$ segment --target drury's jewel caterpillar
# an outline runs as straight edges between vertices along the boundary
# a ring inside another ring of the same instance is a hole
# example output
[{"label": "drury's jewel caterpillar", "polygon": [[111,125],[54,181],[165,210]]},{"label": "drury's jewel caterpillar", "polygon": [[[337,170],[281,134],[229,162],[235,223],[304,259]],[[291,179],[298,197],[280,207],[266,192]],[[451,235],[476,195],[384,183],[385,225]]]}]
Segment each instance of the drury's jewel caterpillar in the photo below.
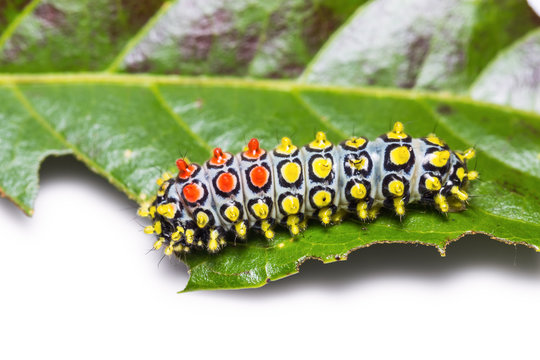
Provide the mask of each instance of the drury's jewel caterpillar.
[{"label": "drury's jewel caterpillar", "polygon": [[375,219],[381,207],[393,209],[398,216],[403,217],[407,203],[418,202],[432,205],[442,213],[465,207],[468,196],[465,190],[469,181],[478,178],[478,172],[467,170],[466,161],[474,157],[474,150],[470,149],[462,153],[451,151],[443,141],[433,134],[423,138],[412,138],[404,132],[402,123],[396,122],[391,131],[371,141],[363,137],[352,137],[335,146],[327,140],[324,132],[318,132],[314,140],[301,148],[296,147],[286,136],[276,148],[270,152],[260,148],[258,139],[251,139],[244,151],[236,155],[215,148],[211,159],[202,166],[180,159],[175,162],[179,171],[175,178],[168,172],[156,181],[159,187],[155,200],[139,209],[138,214],[152,219],[153,225],[145,227],[144,232],[158,236],[154,249],[163,248],[166,255],[175,254],[179,256],[198,248],[213,252],[219,251],[227,242],[225,235],[229,232],[238,239],[245,239],[249,228],[253,229],[271,240],[274,236],[273,229],[277,223],[288,228],[292,236],[296,236],[305,229],[309,218],[317,218],[325,225],[340,223],[346,213],[354,213],[363,221]]}]

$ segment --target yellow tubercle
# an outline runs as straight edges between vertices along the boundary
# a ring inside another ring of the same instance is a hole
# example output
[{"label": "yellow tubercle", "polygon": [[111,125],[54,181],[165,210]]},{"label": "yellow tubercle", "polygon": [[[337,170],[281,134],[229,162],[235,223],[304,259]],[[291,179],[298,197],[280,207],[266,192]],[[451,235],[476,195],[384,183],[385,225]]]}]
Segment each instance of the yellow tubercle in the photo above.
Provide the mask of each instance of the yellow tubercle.
[{"label": "yellow tubercle", "polygon": [[368,216],[370,220],[375,220],[378,215],[379,209],[380,211],[380,206],[374,206],[369,210],[368,211]]},{"label": "yellow tubercle", "polygon": [[154,218],[155,216],[156,208],[155,206],[151,206],[149,209],[149,213],[151,218]]},{"label": "yellow tubercle", "polygon": [[463,167],[461,167],[456,170],[456,175],[460,181],[463,181],[466,175],[465,170]]},{"label": "yellow tubercle", "polygon": [[175,242],[179,241],[181,236],[180,232],[177,231],[171,234],[171,240]]},{"label": "yellow tubercle", "polygon": [[265,232],[269,230],[271,225],[270,224],[268,221],[264,220],[261,223],[261,228],[263,232]]},{"label": "yellow tubercle", "polygon": [[343,209],[339,209],[331,218],[332,223],[337,224],[343,221],[344,217],[345,217],[346,213]]},{"label": "yellow tubercle", "polygon": [[315,140],[310,143],[309,146],[313,148],[320,149],[324,149],[332,145],[331,142],[328,141],[324,132],[317,132],[315,139]]},{"label": "yellow tubercle", "polygon": [[476,180],[478,178],[479,174],[477,171],[473,170],[474,171],[469,171],[467,174],[468,181],[469,180]]},{"label": "yellow tubercle", "polygon": [[362,146],[366,143],[366,140],[363,138],[351,137],[351,138],[347,140],[345,144],[350,147],[358,148]]},{"label": "yellow tubercle", "polygon": [[468,199],[468,195],[465,191],[461,190],[458,186],[453,186],[450,191],[454,195],[462,201],[466,201]]},{"label": "yellow tubercle", "polygon": [[319,157],[320,158],[315,159],[312,164],[312,169],[315,175],[320,178],[323,179],[327,177],[330,173],[332,169],[333,164],[331,159]]},{"label": "yellow tubercle", "polygon": [[159,250],[162,246],[165,239],[163,237],[159,237],[157,241],[155,241],[154,245],[153,243],[153,247],[155,250]]},{"label": "yellow tubercle", "polygon": [[287,137],[282,137],[280,145],[276,146],[276,151],[283,154],[290,154],[296,151],[297,147],[292,143],[291,139]]},{"label": "yellow tubercle", "polygon": [[183,251],[184,247],[180,244],[175,244],[177,245],[173,245],[173,249],[175,252],[179,252]]},{"label": "yellow tubercle", "polygon": [[366,163],[366,158],[363,157],[363,158],[356,160],[349,160],[349,164],[351,168],[353,168],[357,170],[361,170],[365,167]]},{"label": "yellow tubercle", "polygon": [[361,201],[357,204],[356,208],[357,214],[360,219],[365,220],[367,219],[369,215],[368,214],[367,204],[365,201]]},{"label": "yellow tubercle", "polygon": [[463,157],[468,160],[474,158],[475,154],[475,149],[473,148],[469,148],[463,153]]},{"label": "yellow tubercle", "polygon": [[430,134],[426,137],[426,141],[427,140],[433,144],[439,145],[439,146],[443,147],[446,145],[444,141],[439,138],[434,134]]},{"label": "yellow tubercle", "polygon": [[156,181],[156,184],[161,187],[163,185],[164,181],[162,178],[158,178]]},{"label": "yellow tubercle", "polygon": [[143,230],[144,233],[148,234],[152,234],[154,231],[154,227],[152,226],[146,226]]},{"label": "yellow tubercle", "polygon": [[194,235],[195,233],[193,229],[187,229],[185,233],[186,239],[186,243],[188,244],[192,244],[194,240]]},{"label": "yellow tubercle", "polygon": [[157,209],[158,214],[170,219],[174,218],[175,212],[176,211],[175,206],[173,203],[169,203],[167,204],[163,204],[158,206]]},{"label": "yellow tubercle", "polygon": [[242,221],[235,224],[235,229],[237,234],[240,238],[244,238],[247,232],[247,228],[245,223]]},{"label": "yellow tubercle", "polygon": [[324,225],[326,225],[330,224],[332,214],[332,210],[328,207],[321,209],[318,214],[319,218]]},{"label": "yellow tubercle", "polygon": [[270,240],[274,238],[275,234],[272,230],[267,230],[264,234],[267,239]]},{"label": "yellow tubercle", "polygon": [[166,256],[170,256],[173,252],[173,245],[171,244],[169,245],[165,248],[164,253]]},{"label": "yellow tubercle", "polygon": [[162,179],[166,181],[170,180],[172,178],[172,174],[168,172],[166,172],[162,174]]},{"label": "yellow tubercle", "polygon": [[162,230],[161,226],[161,222],[160,221],[156,221],[154,224],[153,228],[155,233],[159,235],[159,233],[160,235]]},{"label": "yellow tubercle", "polygon": [[363,199],[367,194],[367,190],[365,186],[363,184],[359,183],[353,186],[350,191],[351,196],[355,198],[356,199]]},{"label": "yellow tubercle", "polygon": [[404,131],[404,127],[402,123],[400,122],[396,122],[393,127],[392,131],[386,134],[388,138],[393,139],[403,139],[408,137],[408,136]]},{"label": "yellow tubercle", "polygon": [[441,194],[437,194],[434,199],[435,203],[439,208],[440,211],[444,213],[446,213],[450,210],[449,209],[448,203],[446,197]]},{"label": "yellow tubercle", "polygon": [[394,198],[393,202],[394,204],[394,208],[396,212],[397,215],[402,216],[405,214],[405,208],[403,198],[399,197],[398,198]]},{"label": "yellow tubercle", "polygon": [[138,216],[142,217],[146,217],[150,216],[150,214],[149,210],[148,205],[144,205],[140,206],[137,212]]},{"label": "yellow tubercle", "polygon": [[318,208],[322,208],[330,204],[330,203],[332,199],[331,193],[325,190],[319,190],[314,194],[312,199],[315,204]]}]

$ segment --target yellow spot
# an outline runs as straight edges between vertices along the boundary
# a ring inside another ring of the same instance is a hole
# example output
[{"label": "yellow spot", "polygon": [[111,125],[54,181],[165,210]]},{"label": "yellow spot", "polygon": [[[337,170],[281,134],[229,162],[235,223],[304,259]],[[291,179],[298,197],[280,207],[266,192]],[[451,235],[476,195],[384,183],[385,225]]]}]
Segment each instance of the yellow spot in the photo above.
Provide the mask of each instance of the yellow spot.
[{"label": "yellow spot", "polygon": [[269,231],[266,231],[264,235],[265,235],[265,236],[268,240],[273,239],[275,235],[273,231],[271,230],[267,230]]},{"label": "yellow spot", "polygon": [[247,231],[247,229],[246,225],[243,221],[235,224],[235,229],[238,236],[242,238],[246,235]]},{"label": "yellow spot", "polygon": [[330,223],[331,218],[332,214],[332,210],[328,207],[320,210],[318,214],[319,218],[324,225],[326,225]]},{"label": "yellow spot", "polygon": [[203,245],[203,243],[200,239],[197,243],[197,244],[199,247]]},{"label": "yellow spot", "polygon": [[425,185],[428,190],[432,191],[436,191],[440,190],[441,186],[440,180],[436,177],[428,177],[425,182]]},{"label": "yellow spot", "polygon": [[261,223],[261,227],[262,231],[266,232],[267,231],[269,230],[271,225],[270,224],[268,221],[264,220]]},{"label": "yellow spot", "polygon": [[468,194],[464,191],[458,188],[460,187],[456,186],[453,186],[451,189],[451,193],[457,197],[462,201],[466,201],[468,198]]},{"label": "yellow spot", "polygon": [[161,227],[161,223],[162,222],[158,221],[156,222],[155,222],[153,227],[156,234],[160,235],[162,230]]},{"label": "yellow spot", "polygon": [[342,222],[346,214],[346,213],[343,209],[339,209],[331,218],[332,222],[336,224]]},{"label": "yellow spot", "polygon": [[222,238],[219,238],[219,244],[221,245],[225,245],[226,241]]},{"label": "yellow spot", "polygon": [[351,138],[347,140],[345,144],[350,147],[358,148],[362,146],[366,143],[366,140],[363,138],[351,137]]},{"label": "yellow spot", "polygon": [[208,243],[208,250],[211,252],[215,252],[219,248],[219,244],[217,240],[215,239],[210,239]]},{"label": "yellow spot", "polygon": [[389,183],[388,188],[389,192],[394,195],[398,197],[403,195],[405,188],[405,187],[402,181],[398,180],[394,180]]},{"label": "yellow spot", "polygon": [[474,158],[475,154],[475,150],[473,148],[469,148],[463,153],[463,157],[468,160]]},{"label": "yellow spot", "polygon": [[175,212],[175,206],[173,203],[169,203],[167,204],[163,204],[158,206],[157,208],[157,212],[161,215],[165,217],[170,219],[174,218]]},{"label": "yellow spot", "polygon": [[159,186],[162,186],[164,182],[165,181],[161,178],[159,178],[156,180],[156,184]]},{"label": "yellow spot", "polygon": [[152,226],[146,226],[143,231],[144,231],[144,233],[148,234],[152,234],[154,231],[154,227]]},{"label": "yellow spot", "polygon": [[357,170],[362,170],[365,166],[367,161],[365,157],[360,158],[362,159],[349,160],[349,166]]},{"label": "yellow spot", "polygon": [[297,235],[300,231],[300,229],[298,225],[299,221],[299,217],[295,215],[290,215],[292,216],[288,216],[287,221],[288,222],[286,222],[289,229],[289,230],[293,236]]},{"label": "yellow spot", "polygon": [[360,219],[365,220],[368,218],[367,203],[363,201],[362,201],[358,203],[356,207],[357,214]]},{"label": "yellow spot", "polygon": [[155,217],[156,208],[155,206],[151,206],[149,209],[149,213],[152,219],[153,218]]},{"label": "yellow spot", "polygon": [[403,139],[408,137],[408,135],[407,134],[403,132],[404,128],[403,124],[400,122],[396,122],[393,127],[392,131],[387,133],[387,137],[391,139]]},{"label": "yellow spot", "polygon": [[297,147],[293,145],[291,139],[287,137],[282,137],[280,145],[276,146],[276,151],[283,154],[290,154],[296,151]]},{"label": "yellow spot", "polygon": [[374,220],[377,216],[380,208],[374,206],[373,208],[368,211],[368,217],[372,220]]},{"label": "yellow spot", "polygon": [[456,174],[459,180],[462,181],[463,181],[464,178],[466,174],[465,173],[465,169],[462,167],[461,167],[456,170]]},{"label": "yellow spot", "polygon": [[437,167],[442,167],[446,165],[450,157],[450,152],[446,150],[442,150],[444,151],[437,151],[433,153],[432,154],[430,161],[430,163]]},{"label": "yellow spot", "polygon": [[394,202],[393,200],[395,210],[396,212],[399,216],[403,216],[405,213],[405,211],[404,202],[402,198],[394,198]]},{"label": "yellow spot", "polygon": [[208,223],[209,222],[209,218],[207,214],[201,211],[197,213],[196,220],[197,224],[199,228],[204,228]]},{"label": "yellow spot", "polygon": [[408,147],[404,146],[401,146],[394,149],[390,152],[390,158],[391,162],[397,165],[401,165],[405,164],[409,161],[410,157],[410,153]]},{"label": "yellow spot", "polygon": [[294,183],[299,179],[301,171],[301,166],[294,162],[288,162],[288,163],[281,167],[281,174],[284,180],[288,182],[289,183]]},{"label": "yellow spot", "polygon": [[352,197],[358,199],[362,199],[366,196],[367,192],[367,191],[366,187],[362,184],[358,183],[360,184],[356,184],[351,188],[350,193]]},{"label": "yellow spot", "polygon": [[163,243],[165,239],[162,237],[161,237],[153,244],[153,248],[156,250],[159,250],[162,246]]},{"label": "yellow spot", "polygon": [[319,149],[323,149],[328,147],[332,145],[327,139],[325,133],[323,132],[317,132],[315,140],[310,143],[310,147]]},{"label": "yellow spot", "polygon": [[473,180],[477,179],[479,175],[478,172],[473,170],[474,171],[469,171],[467,175],[467,176],[469,180]]},{"label": "yellow spot", "polygon": [[286,213],[290,215],[298,213],[298,212],[300,208],[300,204],[298,198],[294,196],[290,195],[284,198],[281,205]]},{"label": "yellow spot", "polygon": [[324,190],[320,190],[315,193],[312,198],[317,208],[322,208],[330,204],[332,200],[332,196],[331,195],[328,191]]},{"label": "yellow spot", "polygon": [[239,209],[235,206],[230,206],[226,208],[225,213],[226,217],[232,222],[235,222],[238,218],[240,213]]},{"label": "yellow spot", "polygon": [[173,247],[174,251],[179,252],[181,252],[183,250],[183,246],[180,244],[175,245]]},{"label": "yellow spot", "polygon": [[191,244],[193,243],[194,239],[194,234],[195,234],[193,229],[188,229],[185,234],[186,236],[186,243]]},{"label": "yellow spot", "polygon": [[[158,196],[163,196],[165,193],[165,191],[167,187],[168,183],[162,181],[162,184],[160,188],[157,193]],[[158,179],[158,181],[163,179],[159,178],[161,179]]]},{"label": "yellow spot", "polygon": [[173,247],[171,243],[170,245],[169,245],[165,248],[164,253],[166,256],[170,256],[171,255],[173,251]]},{"label": "yellow spot", "polygon": [[175,242],[176,242],[180,239],[181,235],[180,232],[177,231],[171,234],[171,239]]},{"label": "yellow spot", "polygon": [[278,243],[278,248],[283,248],[285,245],[283,242],[279,244]]},{"label": "yellow spot", "polygon": [[449,208],[448,203],[445,197],[441,194],[437,194],[434,199],[436,206],[437,204],[441,212],[445,213],[449,211]]},{"label": "yellow spot", "polygon": [[312,166],[314,172],[316,176],[323,179],[327,177],[330,173],[332,169],[332,160],[330,159],[319,157],[313,161]]},{"label": "yellow spot", "polygon": [[162,176],[163,180],[167,181],[171,179],[172,177],[171,173],[167,172],[163,173]]},{"label": "yellow spot", "polygon": [[256,216],[260,219],[264,219],[268,216],[269,210],[268,205],[265,203],[261,201],[258,202],[252,206],[252,208]]},{"label": "yellow spot", "polygon": [[148,206],[141,206],[138,210],[137,212],[138,216],[143,217],[148,217],[149,215],[149,213]]},{"label": "yellow spot", "polygon": [[444,147],[446,144],[439,138],[435,135],[433,134],[429,134],[427,138],[426,136],[426,140],[433,144],[440,145],[438,146]]},{"label": "yellow spot", "polygon": [[187,246],[185,247],[184,248],[184,252],[186,253],[190,252],[190,248]]}]

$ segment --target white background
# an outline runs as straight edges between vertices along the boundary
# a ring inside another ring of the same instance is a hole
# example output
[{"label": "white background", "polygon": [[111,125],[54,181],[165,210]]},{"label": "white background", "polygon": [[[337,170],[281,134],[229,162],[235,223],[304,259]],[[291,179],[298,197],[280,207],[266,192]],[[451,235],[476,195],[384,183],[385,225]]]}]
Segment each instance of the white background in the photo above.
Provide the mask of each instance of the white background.
[{"label": "white background", "polygon": [[253,359],[306,358],[340,358],[348,355],[366,358],[449,358],[538,358],[540,351],[540,255],[527,248],[504,245],[484,238],[467,238],[450,246],[445,259],[433,248],[398,245],[382,245],[356,251],[348,261],[326,265],[313,261],[302,265],[301,273],[257,289],[230,291],[211,291],[177,294],[187,282],[186,268],[180,262],[165,260],[158,266],[160,255],[155,252],[146,254],[154,239],[144,234],[134,215],[136,205],[106,182],[69,157],[46,160],[41,174],[41,185],[33,218],[28,218],[6,199],[0,201],[0,359],[55,358],[150,358],[155,359],[178,358]]}]

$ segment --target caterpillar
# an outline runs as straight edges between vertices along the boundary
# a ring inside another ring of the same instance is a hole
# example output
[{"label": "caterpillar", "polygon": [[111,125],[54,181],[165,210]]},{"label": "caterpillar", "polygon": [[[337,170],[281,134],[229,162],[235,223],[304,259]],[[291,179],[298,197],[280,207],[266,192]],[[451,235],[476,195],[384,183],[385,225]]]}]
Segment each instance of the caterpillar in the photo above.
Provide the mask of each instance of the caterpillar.
[{"label": "caterpillar", "polygon": [[260,233],[270,240],[274,237],[274,228],[278,224],[287,228],[292,236],[297,236],[306,229],[308,219],[317,217],[323,225],[339,224],[347,213],[353,213],[362,221],[374,220],[382,207],[392,209],[400,218],[404,216],[407,203],[419,202],[433,206],[441,213],[465,209],[468,198],[466,191],[469,181],[478,178],[478,172],[467,170],[466,162],[475,156],[474,148],[462,152],[454,152],[436,135],[431,134],[423,138],[413,138],[405,133],[402,122],[396,122],[392,130],[372,141],[364,137],[350,137],[336,146],[328,141],[324,132],[318,132],[314,140],[301,148],[296,147],[288,137],[283,137],[280,144],[272,151],[262,149],[257,139],[251,139],[242,152],[236,155],[215,147],[212,157],[201,166],[183,158],[176,160],[178,171],[177,177],[166,171],[157,181],[158,189],[155,199],[139,208],[137,215],[150,218],[153,224],[144,228],[144,233],[157,235],[153,248],[157,250],[163,247],[165,255],[181,255],[197,249],[204,249],[211,253],[217,252],[227,244],[226,234],[231,234],[236,240],[245,240],[250,228]]}]

